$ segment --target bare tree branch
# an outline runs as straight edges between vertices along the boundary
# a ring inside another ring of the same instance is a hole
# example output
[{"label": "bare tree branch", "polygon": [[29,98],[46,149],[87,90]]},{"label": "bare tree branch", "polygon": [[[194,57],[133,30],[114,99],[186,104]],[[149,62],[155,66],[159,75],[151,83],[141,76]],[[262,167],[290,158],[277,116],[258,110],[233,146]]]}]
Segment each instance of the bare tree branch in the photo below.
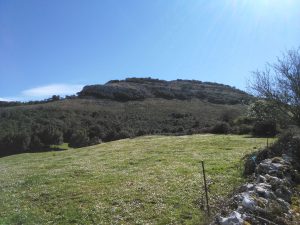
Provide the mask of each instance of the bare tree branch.
[{"label": "bare tree branch", "polygon": [[300,126],[300,48],[296,50],[294,49],[286,52],[281,58],[277,58],[277,62],[273,64],[267,64],[265,70],[253,72],[253,79],[249,82],[249,86],[255,96],[259,97],[271,102],[275,103],[280,109],[284,110],[287,114],[292,116],[293,120]]}]

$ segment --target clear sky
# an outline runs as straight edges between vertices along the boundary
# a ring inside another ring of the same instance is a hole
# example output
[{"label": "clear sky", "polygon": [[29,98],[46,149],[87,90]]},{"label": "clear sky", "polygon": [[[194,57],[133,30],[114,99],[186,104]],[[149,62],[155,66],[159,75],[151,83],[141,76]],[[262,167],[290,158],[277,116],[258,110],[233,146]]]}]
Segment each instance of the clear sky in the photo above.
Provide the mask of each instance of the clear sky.
[{"label": "clear sky", "polygon": [[45,98],[54,94],[71,94],[79,91],[82,86],[88,84],[102,84],[112,79],[123,79],[127,77],[152,77],[168,80],[179,79],[193,79],[218,82],[245,89],[251,71],[264,68],[265,62],[272,62],[286,50],[300,46],[300,0],[134,0],[0,0],[0,99],[23,100]]}]

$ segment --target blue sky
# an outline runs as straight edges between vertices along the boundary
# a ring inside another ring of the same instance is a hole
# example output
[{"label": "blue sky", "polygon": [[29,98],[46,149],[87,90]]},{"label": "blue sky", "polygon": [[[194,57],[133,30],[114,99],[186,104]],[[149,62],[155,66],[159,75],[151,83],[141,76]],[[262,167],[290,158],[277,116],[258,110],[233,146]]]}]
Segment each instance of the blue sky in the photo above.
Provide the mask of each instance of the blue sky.
[{"label": "blue sky", "polygon": [[130,0],[44,0],[0,0],[0,99],[20,100],[43,99],[56,93],[61,95],[74,93],[80,90],[83,85],[89,84],[104,83],[112,79],[123,79],[127,77],[151,77],[169,80],[180,78],[223,83],[244,89],[251,71],[264,68],[265,62],[274,62],[285,50],[300,47],[300,0],[294,0]]}]

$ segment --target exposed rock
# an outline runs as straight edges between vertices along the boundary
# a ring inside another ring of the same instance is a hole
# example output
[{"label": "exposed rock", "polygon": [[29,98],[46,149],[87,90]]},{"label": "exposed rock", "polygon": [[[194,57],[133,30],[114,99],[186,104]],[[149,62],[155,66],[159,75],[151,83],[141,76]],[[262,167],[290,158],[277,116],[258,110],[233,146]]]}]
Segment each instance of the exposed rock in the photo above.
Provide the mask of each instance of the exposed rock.
[{"label": "exposed rock", "polygon": [[292,194],[291,188],[292,184],[292,174],[296,174],[292,168],[288,155],[283,157],[276,157],[263,160],[256,166],[255,175],[253,179],[253,183],[249,183],[244,185],[239,189],[240,193],[236,194],[230,201],[236,204],[231,204],[236,207],[227,217],[217,216],[215,224],[227,225],[244,224],[290,224],[292,218],[291,206],[290,206]]},{"label": "exposed rock", "polygon": [[265,186],[264,183],[259,183],[259,184],[255,186],[254,190],[256,194],[260,197],[267,198],[273,198],[274,196],[274,194],[269,190],[271,187],[271,186],[267,184]]},{"label": "exposed rock", "polygon": [[292,192],[285,186],[281,186],[280,188],[276,189],[275,193],[277,197],[281,198],[286,201],[290,203],[291,202]]},{"label": "exposed rock", "polygon": [[242,206],[247,209],[253,210],[257,204],[254,200],[254,199],[249,196],[250,195],[245,194],[242,201]]},{"label": "exposed rock", "polygon": [[282,199],[278,198],[277,201],[282,207],[282,208],[284,211],[284,212],[288,213],[290,209],[290,204],[285,201]]},{"label": "exposed rock", "polygon": [[258,183],[262,183],[266,182],[266,178],[264,176],[260,175],[257,177],[257,181]]},{"label": "exposed rock", "polygon": [[283,225],[300,224],[299,220],[300,216],[298,209],[291,209],[291,202],[292,196],[297,190],[293,187],[300,183],[300,138],[292,134],[286,134],[279,139],[275,144],[252,155],[248,155],[245,161],[245,167],[244,174],[249,176],[250,183],[245,184],[239,188],[237,193],[228,201],[227,206],[222,211],[222,217],[216,215],[216,220],[211,224],[248,224],[255,225],[268,224]]},{"label": "exposed rock", "polygon": [[259,174],[267,174],[278,177],[282,178],[283,176],[289,172],[290,164],[289,162],[282,159],[283,158],[279,159],[277,156],[276,158],[263,160],[257,167],[256,169],[256,173]]},{"label": "exposed rock", "polygon": [[224,217],[220,217],[219,216],[218,221],[220,225],[243,225],[244,220],[242,219],[242,215],[238,212],[237,211],[233,211],[229,216],[225,218]]},{"label": "exposed rock", "polygon": [[286,186],[290,186],[290,182],[286,179],[281,179],[275,176],[272,176],[268,174],[266,174],[265,177],[266,178],[266,182],[270,184],[271,185],[273,189],[278,189],[276,188],[282,185]]},{"label": "exposed rock", "polygon": [[246,184],[242,186],[241,186],[240,190],[241,192],[250,191],[254,189],[254,185],[251,183],[247,183],[249,184]]}]

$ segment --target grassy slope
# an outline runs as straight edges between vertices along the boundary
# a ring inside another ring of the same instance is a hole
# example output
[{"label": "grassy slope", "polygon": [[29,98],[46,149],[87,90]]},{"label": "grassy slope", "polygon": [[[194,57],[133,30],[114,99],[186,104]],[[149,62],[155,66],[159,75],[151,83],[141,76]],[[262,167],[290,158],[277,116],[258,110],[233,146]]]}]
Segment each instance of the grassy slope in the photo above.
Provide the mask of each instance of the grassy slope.
[{"label": "grassy slope", "polygon": [[203,192],[202,187],[202,178],[199,173],[200,169],[199,160],[206,160],[211,202],[217,202],[220,196],[225,196],[237,185],[243,181],[240,171],[240,160],[245,154],[265,145],[266,139],[257,139],[238,136],[193,135],[177,137],[151,136],[117,141],[89,147],[58,152],[24,154],[0,158],[0,224],[147,224],[201,224],[205,217],[203,210],[201,209]]}]

